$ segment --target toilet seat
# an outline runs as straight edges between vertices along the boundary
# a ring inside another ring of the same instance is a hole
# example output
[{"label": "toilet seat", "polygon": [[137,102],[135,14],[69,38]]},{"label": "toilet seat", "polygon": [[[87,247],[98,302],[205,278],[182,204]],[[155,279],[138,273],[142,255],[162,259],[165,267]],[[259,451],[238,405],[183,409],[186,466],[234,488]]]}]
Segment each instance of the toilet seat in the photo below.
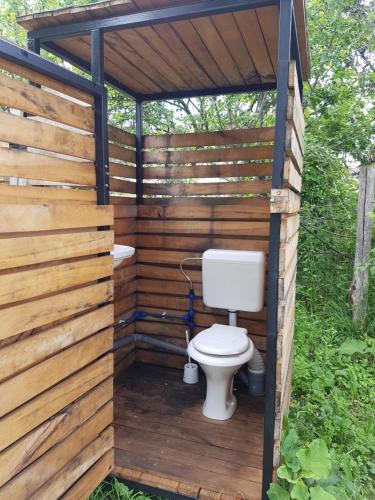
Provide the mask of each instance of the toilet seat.
[{"label": "toilet seat", "polygon": [[209,328],[201,332],[193,338],[192,343],[196,350],[205,355],[218,356],[237,356],[248,350],[250,346],[250,342],[248,338],[246,329],[227,325],[215,324]]},{"label": "toilet seat", "polygon": [[[248,338],[246,329],[216,324],[198,334],[188,343],[188,353],[196,362],[212,366],[223,367],[227,367],[245,364],[252,358],[254,351],[254,346],[252,341]],[[215,336],[217,331],[226,332],[221,336],[225,335],[227,345],[219,347],[215,342]],[[212,346],[216,346],[216,352],[226,353],[228,354],[217,354],[213,353]],[[237,354],[229,354],[227,353],[237,351]],[[231,344],[235,338],[236,340],[233,344],[233,348]],[[236,333],[232,334],[235,329]],[[206,351],[202,353],[202,349]],[[243,351],[244,344],[245,347]]]}]

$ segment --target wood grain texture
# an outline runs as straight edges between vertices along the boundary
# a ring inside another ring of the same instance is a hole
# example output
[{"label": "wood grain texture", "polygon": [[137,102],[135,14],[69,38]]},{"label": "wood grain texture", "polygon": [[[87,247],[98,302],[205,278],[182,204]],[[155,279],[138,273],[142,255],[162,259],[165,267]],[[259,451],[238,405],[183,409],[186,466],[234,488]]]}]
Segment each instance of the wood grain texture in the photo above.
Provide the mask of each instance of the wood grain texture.
[{"label": "wood grain texture", "polygon": [[143,148],[147,149],[156,148],[168,148],[209,146],[210,145],[226,145],[243,144],[255,142],[270,142],[274,140],[274,127],[265,127],[263,128],[240,129],[209,132],[202,132],[178,134],[147,135],[143,136]]},{"label": "wood grain texture", "polygon": [[2,74],[0,76],[0,103],[10,108],[15,108],[27,113],[43,117],[53,121],[65,124],[92,132],[94,131],[94,111],[89,107],[85,107],[75,103],[69,102],[65,99],[38,88]]},{"label": "wood grain texture", "polygon": [[94,139],[90,136],[84,135],[66,130],[60,127],[38,122],[34,120],[13,115],[9,113],[0,112],[0,140],[5,142],[18,144],[78,157],[84,159],[95,160],[95,146]]},{"label": "wood grain texture", "polygon": [[61,183],[91,186],[96,186],[96,182],[95,167],[93,162],[80,162],[53,157],[14,149],[0,148],[0,176],[9,177],[16,177],[35,180],[51,181]]},{"label": "wood grain texture", "polygon": [[[31,232],[80,228],[109,225],[113,225],[113,207],[109,206],[83,205],[73,207],[68,205],[52,205],[41,204],[29,205],[25,199],[23,204],[13,204],[15,205],[0,204],[0,233],[14,233]],[[14,186],[9,186],[10,190]]]}]

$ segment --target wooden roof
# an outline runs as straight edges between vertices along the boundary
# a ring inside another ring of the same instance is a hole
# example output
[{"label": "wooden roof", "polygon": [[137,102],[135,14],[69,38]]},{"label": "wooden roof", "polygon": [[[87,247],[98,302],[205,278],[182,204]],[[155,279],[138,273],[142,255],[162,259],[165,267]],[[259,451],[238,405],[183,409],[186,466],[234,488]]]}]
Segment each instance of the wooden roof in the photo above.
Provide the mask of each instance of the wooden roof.
[{"label": "wooden roof", "polygon": [[[208,89],[275,82],[279,10],[276,5],[243,11],[203,17],[105,33],[105,73],[137,94],[147,94]],[[83,6],[66,8],[18,17],[18,23],[28,31],[89,20],[106,18],[172,6],[196,3],[197,0],[111,0]],[[295,0],[295,13],[304,80],[308,78],[309,66],[305,17],[304,0]],[[90,63],[90,35],[54,40],[54,44],[86,62]]]}]

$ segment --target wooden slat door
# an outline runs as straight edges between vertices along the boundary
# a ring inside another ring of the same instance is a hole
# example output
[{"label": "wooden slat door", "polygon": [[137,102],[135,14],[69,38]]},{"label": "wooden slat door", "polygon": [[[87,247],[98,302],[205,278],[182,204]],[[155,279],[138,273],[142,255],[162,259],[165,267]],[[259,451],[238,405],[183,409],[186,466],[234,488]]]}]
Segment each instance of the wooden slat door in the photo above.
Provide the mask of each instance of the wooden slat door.
[{"label": "wooden slat door", "polygon": [[[36,69],[32,70],[0,58],[0,166],[0,498],[32,499],[85,498],[113,468],[113,356],[110,352],[113,346],[113,262],[109,252],[113,246],[113,206],[97,205],[95,165],[94,114],[92,96],[46,77]],[[40,86],[30,85],[29,77]]]}]

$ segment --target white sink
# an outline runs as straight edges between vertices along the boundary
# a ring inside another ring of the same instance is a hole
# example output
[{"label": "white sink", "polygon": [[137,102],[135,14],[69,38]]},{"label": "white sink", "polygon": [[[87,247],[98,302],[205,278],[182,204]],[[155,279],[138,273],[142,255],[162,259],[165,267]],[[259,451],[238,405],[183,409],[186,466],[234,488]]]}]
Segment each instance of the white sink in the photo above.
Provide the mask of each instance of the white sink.
[{"label": "white sink", "polygon": [[129,258],[133,256],[135,252],[135,248],[130,246],[121,245],[115,244],[113,250],[109,253],[114,256],[114,268],[116,268],[120,266],[124,259]]}]

